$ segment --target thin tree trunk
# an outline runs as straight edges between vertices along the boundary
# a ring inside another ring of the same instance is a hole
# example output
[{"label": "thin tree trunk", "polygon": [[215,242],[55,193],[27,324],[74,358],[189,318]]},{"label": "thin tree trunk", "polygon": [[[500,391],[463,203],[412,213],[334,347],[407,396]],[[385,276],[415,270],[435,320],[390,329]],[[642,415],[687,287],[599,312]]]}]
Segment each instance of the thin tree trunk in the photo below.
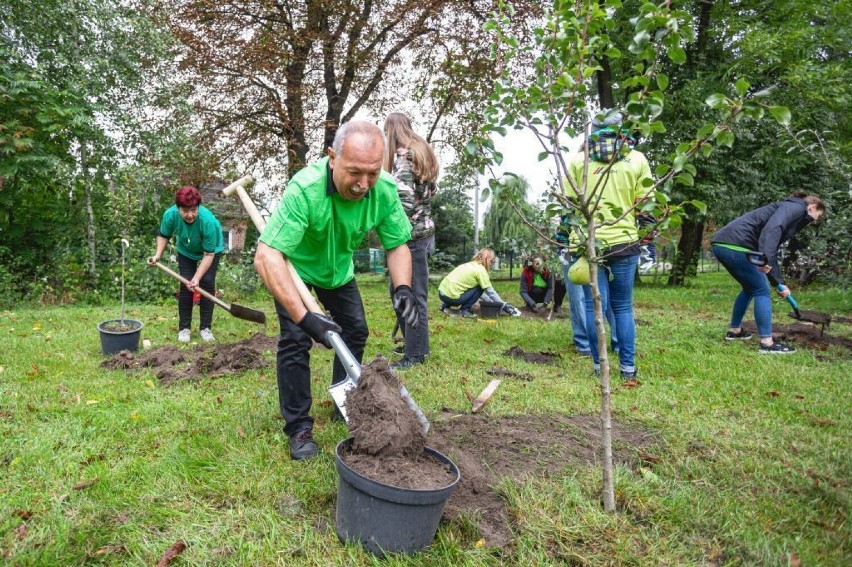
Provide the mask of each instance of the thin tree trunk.
[{"label": "thin tree trunk", "polygon": [[668,285],[682,286],[689,275],[695,275],[697,271],[697,264],[702,243],[705,225],[703,220],[696,220],[687,218],[683,222],[681,229],[681,236],[673,264],[671,273],[668,280]]},{"label": "thin tree trunk", "polygon": [[615,511],[615,505],[613,471],[612,438],[611,388],[610,379],[610,367],[608,359],[606,330],[604,319],[598,276],[599,267],[597,261],[597,253],[595,247],[595,220],[593,216],[587,217],[589,234],[587,248],[589,256],[590,272],[590,286],[592,290],[600,367],[601,415],[602,480],[603,486],[602,495],[605,512],[611,513]]},{"label": "thin tree trunk", "polygon": [[96,234],[95,219],[93,210],[91,190],[91,185],[88,178],[87,169],[86,142],[81,140],[80,143],[80,150],[82,178],[85,195],[85,201],[87,220],[87,243],[89,251],[89,276],[93,282],[96,278],[96,245],[95,240]]}]

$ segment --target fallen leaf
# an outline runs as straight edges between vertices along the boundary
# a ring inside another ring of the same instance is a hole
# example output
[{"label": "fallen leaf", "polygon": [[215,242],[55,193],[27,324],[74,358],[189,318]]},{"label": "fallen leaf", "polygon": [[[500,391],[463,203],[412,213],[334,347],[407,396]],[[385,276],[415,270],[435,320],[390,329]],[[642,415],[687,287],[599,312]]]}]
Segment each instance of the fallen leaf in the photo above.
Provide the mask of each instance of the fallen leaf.
[{"label": "fallen leaf", "polygon": [[791,567],[801,567],[802,563],[800,559],[798,558],[796,554],[792,553],[789,553],[788,560],[788,565]]},{"label": "fallen leaf", "polygon": [[804,400],[805,398],[804,396],[800,395],[794,395],[795,399],[800,400]]},{"label": "fallen leaf", "polygon": [[640,458],[644,461],[648,463],[658,463],[662,462],[662,457],[652,454],[641,451],[638,454]]},{"label": "fallen leaf", "polygon": [[99,400],[90,399],[92,400],[86,400],[86,405],[94,405],[100,402],[99,401]]},{"label": "fallen leaf", "polygon": [[494,339],[489,338],[485,338],[484,337],[483,342],[490,344],[494,342]]},{"label": "fallen leaf", "polygon": [[153,388],[154,386],[154,385],[153,381],[149,379],[148,381],[147,379],[145,383],[148,387]]},{"label": "fallen leaf", "polygon": [[246,436],[244,429],[240,426],[237,426],[236,431],[238,436],[242,439],[244,439]]},{"label": "fallen leaf", "polygon": [[41,323],[35,323],[32,328],[33,331],[36,331],[41,329],[42,327]]},{"label": "fallen leaf", "polygon": [[100,480],[99,477],[78,482],[73,488],[73,490],[82,490],[87,488],[95,484]]},{"label": "fallen leaf", "polygon": [[31,511],[25,510],[17,510],[14,515],[18,516],[20,518],[25,522],[32,518],[33,514]]},{"label": "fallen leaf", "polygon": [[25,539],[28,533],[28,528],[26,522],[20,524],[16,531],[16,538],[19,542]]},{"label": "fallen leaf", "polygon": [[485,539],[479,539],[475,544],[475,548],[480,549],[484,547],[486,543]]},{"label": "fallen leaf", "polygon": [[778,392],[773,390],[766,393],[767,396],[772,397],[779,397],[780,395]]},{"label": "fallen leaf", "polygon": [[172,545],[157,562],[156,567],[165,567],[180,554],[186,549],[186,543],[181,540]]},{"label": "fallen leaf", "polygon": [[216,403],[220,404],[224,401],[223,400],[221,396],[217,396],[216,399]]},{"label": "fallen leaf", "polygon": [[831,420],[813,417],[812,420],[816,425],[827,426],[833,426],[837,423]]},{"label": "fallen leaf", "polygon": [[641,384],[640,380],[636,380],[630,379],[632,380],[627,380],[622,382],[622,387],[626,388],[627,389],[633,389],[638,388]]},{"label": "fallen leaf", "polygon": [[91,555],[96,556],[103,555],[116,552],[121,552],[125,551],[125,547],[122,545],[109,545],[99,548]]}]

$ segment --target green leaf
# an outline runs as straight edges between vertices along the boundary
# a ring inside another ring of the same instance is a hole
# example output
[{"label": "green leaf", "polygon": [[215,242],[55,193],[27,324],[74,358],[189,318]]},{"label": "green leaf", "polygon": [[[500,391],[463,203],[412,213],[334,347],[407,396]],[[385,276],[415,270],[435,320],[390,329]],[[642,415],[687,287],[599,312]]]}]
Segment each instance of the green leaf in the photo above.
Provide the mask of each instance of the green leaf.
[{"label": "green leaf", "polygon": [[617,59],[622,57],[622,54],[620,50],[615,47],[609,47],[605,52],[605,54],[608,58],[613,59]]},{"label": "green leaf", "polygon": [[551,152],[545,151],[538,153],[538,161],[543,161],[549,157]]},{"label": "green leaf", "polygon": [[782,106],[770,106],[768,109],[777,122],[782,125],[789,125],[791,118],[791,114],[790,110],[786,107]]},{"label": "green leaf", "polygon": [[744,78],[741,78],[736,81],[735,86],[736,91],[740,96],[744,96],[750,87],[750,83]]},{"label": "green leaf", "polygon": [[466,144],[465,148],[465,152],[469,155],[476,156],[479,150],[479,146],[475,141],[471,141]]},{"label": "green leaf", "polygon": [[661,164],[655,167],[655,175],[658,179],[664,176],[672,169],[669,165],[665,164]]},{"label": "green leaf", "polygon": [[719,93],[715,93],[705,98],[705,104],[714,109],[719,108],[723,106],[727,103],[727,97],[724,95]]},{"label": "green leaf", "polygon": [[663,73],[658,73],[656,76],[656,81],[658,86],[661,91],[665,91],[669,84],[669,79],[667,75]]},{"label": "green leaf", "polygon": [[714,130],[715,126],[712,124],[706,124],[700,128],[696,135],[698,139],[704,138],[710,135]]},{"label": "green leaf", "polygon": [[678,65],[685,63],[687,59],[686,53],[684,49],[680,47],[675,47],[668,50],[668,55],[672,62]]},{"label": "green leaf", "polygon": [[732,147],[734,142],[735,138],[734,134],[729,131],[725,130],[717,134],[716,141],[718,145],[723,146]]},{"label": "green leaf", "polygon": [[684,172],[676,176],[675,179],[680,184],[688,186],[694,186],[694,179],[692,175],[688,173]]}]

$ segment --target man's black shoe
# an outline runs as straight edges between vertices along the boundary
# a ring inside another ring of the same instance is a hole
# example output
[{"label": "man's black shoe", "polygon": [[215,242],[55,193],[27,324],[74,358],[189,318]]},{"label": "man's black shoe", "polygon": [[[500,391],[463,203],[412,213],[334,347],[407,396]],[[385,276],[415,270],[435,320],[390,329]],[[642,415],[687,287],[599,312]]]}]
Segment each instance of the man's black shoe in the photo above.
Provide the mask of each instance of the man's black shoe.
[{"label": "man's black shoe", "polygon": [[399,355],[404,355],[405,351],[405,346],[403,345],[399,345],[401,346],[398,346],[393,349],[393,353]]},{"label": "man's black shoe", "polygon": [[311,459],[317,456],[319,451],[317,446],[312,436],[312,429],[308,428],[289,436],[289,446],[291,459],[296,460],[306,460]]},{"label": "man's black shoe", "polygon": [[406,369],[416,365],[421,364],[425,362],[425,357],[421,356],[417,356],[411,357],[405,356],[399,361],[390,365],[390,369],[397,370]]}]

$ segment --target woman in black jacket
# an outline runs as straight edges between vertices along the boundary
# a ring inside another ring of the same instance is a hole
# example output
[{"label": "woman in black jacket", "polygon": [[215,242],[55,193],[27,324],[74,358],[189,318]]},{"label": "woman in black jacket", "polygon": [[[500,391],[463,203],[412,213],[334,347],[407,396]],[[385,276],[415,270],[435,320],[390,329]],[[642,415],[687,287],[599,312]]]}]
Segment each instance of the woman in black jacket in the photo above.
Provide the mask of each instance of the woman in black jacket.
[{"label": "woman in black jacket", "polygon": [[[789,197],[750,212],[732,221],[717,232],[712,242],[713,253],[730,274],[741,284],[742,290],[735,300],[729,330],[726,335],[725,340],[745,340],[751,338],[753,334],[742,329],[741,322],[750,302],[754,298],[754,314],[760,340],[759,353],[764,354],[785,354],[795,352],[793,347],[772,340],[772,332],[770,291],[767,276],[777,288],[781,297],[788,297],[789,292],[778,264],[778,248],[807,225],[819,219],[825,211],[825,206],[817,196],[798,191]],[[766,260],[765,265],[755,265],[748,258],[756,252],[762,253]]]}]

